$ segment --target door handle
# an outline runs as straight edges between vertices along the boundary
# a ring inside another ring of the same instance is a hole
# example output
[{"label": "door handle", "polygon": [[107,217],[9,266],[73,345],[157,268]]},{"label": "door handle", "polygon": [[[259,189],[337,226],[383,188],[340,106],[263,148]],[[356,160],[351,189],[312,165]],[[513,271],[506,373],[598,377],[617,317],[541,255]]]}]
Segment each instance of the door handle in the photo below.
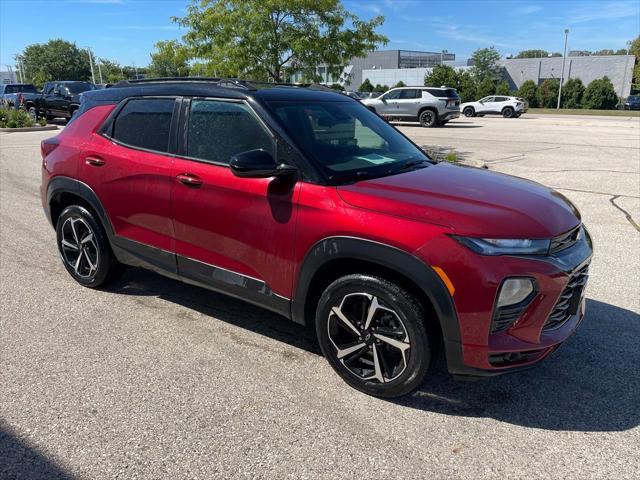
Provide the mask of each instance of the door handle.
[{"label": "door handle", "polygon": [[176,176],[177,180],[181,183],[189,187],[198,188],[202,186],[203,182],[201,178],[196,175],[191,174],[187,173],[183,173]]},{"label": "door handle", "polygon": [[87,165],[99,167],[105,165],[105,160],[100,157],[96,156],[90,156],[86,157],[85,162]]}]

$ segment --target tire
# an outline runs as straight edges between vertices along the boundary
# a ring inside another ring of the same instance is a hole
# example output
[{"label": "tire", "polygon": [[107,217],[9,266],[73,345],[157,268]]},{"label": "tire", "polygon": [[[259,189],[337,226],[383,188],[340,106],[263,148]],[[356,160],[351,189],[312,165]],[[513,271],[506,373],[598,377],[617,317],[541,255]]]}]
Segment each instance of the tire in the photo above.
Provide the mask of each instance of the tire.
[{"label": "tire", "polygon": [[46,116],[46,120],[50,121],[56,118],[55,116],[50,114],[51,113],[47,113]]},{"label": "tire", "polygon": [[[408,394],[421,385],[430,365],[431,357],[431,348],[424,321],[425,317],[424,309],[415,297],[397,285],[385,279],[369,275],[356,274],[340,278],[329,285],[319,300],[315,321],[317,337],[324,356],[342,379],[355,389],[376,397],[393,398]],[[367,326],[369,311],[372,315]]]},{"label": "tire", "polygon": [[463,111],[464,116],[469,118],[475,116],[475,111],[473,107],[466,107]]},{"label": "tire", "polygon": [[420,112],[418,119],[422,127],[429,128],[436,126],[438,119],[437,113],[431,110],[427,109]]},{"label": "tire", "polygon": [[36,121],[38,118],[38,114],[37,109],[33,106],[29,106],[28,108],[27,106],[27,111],[32,120]]},{"label": "tire", "polygon": [[513,118],[515,113],[513,108],[509,107],[507,107],[503,109],[502,114],[504,118]]},{"label": "tire", "polygon": [[68,272],[77,282],[86,287],[96,288],[106,284],[120,276],[125,269],[114,257],[104,230],[91,212],[84,207],[75,204],[64,209],[58,219],[56,227],[56,233],[58,248],[63,264]]}]

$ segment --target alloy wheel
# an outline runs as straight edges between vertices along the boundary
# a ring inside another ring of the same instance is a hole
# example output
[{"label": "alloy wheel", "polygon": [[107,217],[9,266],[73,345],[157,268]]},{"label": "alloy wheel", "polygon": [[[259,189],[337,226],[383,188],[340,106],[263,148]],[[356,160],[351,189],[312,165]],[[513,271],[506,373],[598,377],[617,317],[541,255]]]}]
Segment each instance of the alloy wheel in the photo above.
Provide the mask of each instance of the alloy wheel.
[{"label": "alloy wheel", "polygon": [[335,354],[338,360],[351,374],[364,381],[376,381],[383,384],[394,381],[406,370],[411,346],[407,329],[395,311],[380,304],[378,297],[365,293],[353,293],[345,296],[339,304],[331,309],[327,324],[329,340],[335,349]]},{"label": "alloy wheel", "polygon": [[88,279],[94,276],[98,269],[100,258],[99,250],[93,230],[83,218],[79,217],[68,217],[62,226],[61,250],[64,261],[68,264],[78,277]]}]

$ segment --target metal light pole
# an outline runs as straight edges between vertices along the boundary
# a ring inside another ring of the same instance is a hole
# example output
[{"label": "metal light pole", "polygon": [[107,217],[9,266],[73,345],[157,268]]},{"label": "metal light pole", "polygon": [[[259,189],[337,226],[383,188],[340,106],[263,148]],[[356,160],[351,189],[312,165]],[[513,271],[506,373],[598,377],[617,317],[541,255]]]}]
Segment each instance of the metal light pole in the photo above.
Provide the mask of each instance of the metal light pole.
[{"label": "metal light pole", "polygon": [[101,71],[101,59],[99,58],[95,59],[97,60],[96,63],[98,67],[100,84],[103,84],[103,79]]},{"label": "metal light pole", "polygon": [[562,88],[564,79],[565,64],[567,52],[567,45],[569,29],[565,29],[564,33],[565,33],[564,51],[562,67],[561,75],[560,84],[557,102],[557,109],[560,109],[561,99]]},{"label": "metal light pole", "polygon": [[95,79],[94,69],[93,65],[92,52],[90,47],[86,47],[88,54],[89,52],[90,70],[91,68],[92,81],[95,85]]}]

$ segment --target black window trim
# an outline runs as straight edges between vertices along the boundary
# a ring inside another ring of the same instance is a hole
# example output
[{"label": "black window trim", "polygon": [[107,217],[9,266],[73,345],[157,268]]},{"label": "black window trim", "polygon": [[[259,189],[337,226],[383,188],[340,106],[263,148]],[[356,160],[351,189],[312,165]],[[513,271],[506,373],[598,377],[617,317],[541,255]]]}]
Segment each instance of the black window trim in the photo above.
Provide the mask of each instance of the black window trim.
[{"label": "black window trim", "polygon": [[194,96],[192,97],[183,97],[181,104],[182,104],[179,123],[181,130],[178,136],[179,140],[175,156],[177,158],[221,167],[230,168],[229,163],[219,162],[211,160],[194,157],[186,156],[189,119],[192,100],[215,101],[220,101],[230,103],[240,103],[246,106],[271,139],[273,146],[274,159],[278,162],[278,137],[261,117],[247,100],[222,97]]},{"label": "black window trim", "polygon": [[[177,132],[178,125],[177,125],[181,96],[171,95],[155,95],[153,96],[143,96],[127,97],[120,102],[107,118],[97,132],[101,136],[115,144],[123,147],[139,151],[172,157],[176,157],[176,143],[175,139]],[[119,114],[130,101],[141,100],[153,100],[158,99],[162,100],[173,99],[174,103],[169,133],[169,139],[167,151],[154,150],[128,144],[118,140],[113,137],[113,129],[116,118]]]}]

